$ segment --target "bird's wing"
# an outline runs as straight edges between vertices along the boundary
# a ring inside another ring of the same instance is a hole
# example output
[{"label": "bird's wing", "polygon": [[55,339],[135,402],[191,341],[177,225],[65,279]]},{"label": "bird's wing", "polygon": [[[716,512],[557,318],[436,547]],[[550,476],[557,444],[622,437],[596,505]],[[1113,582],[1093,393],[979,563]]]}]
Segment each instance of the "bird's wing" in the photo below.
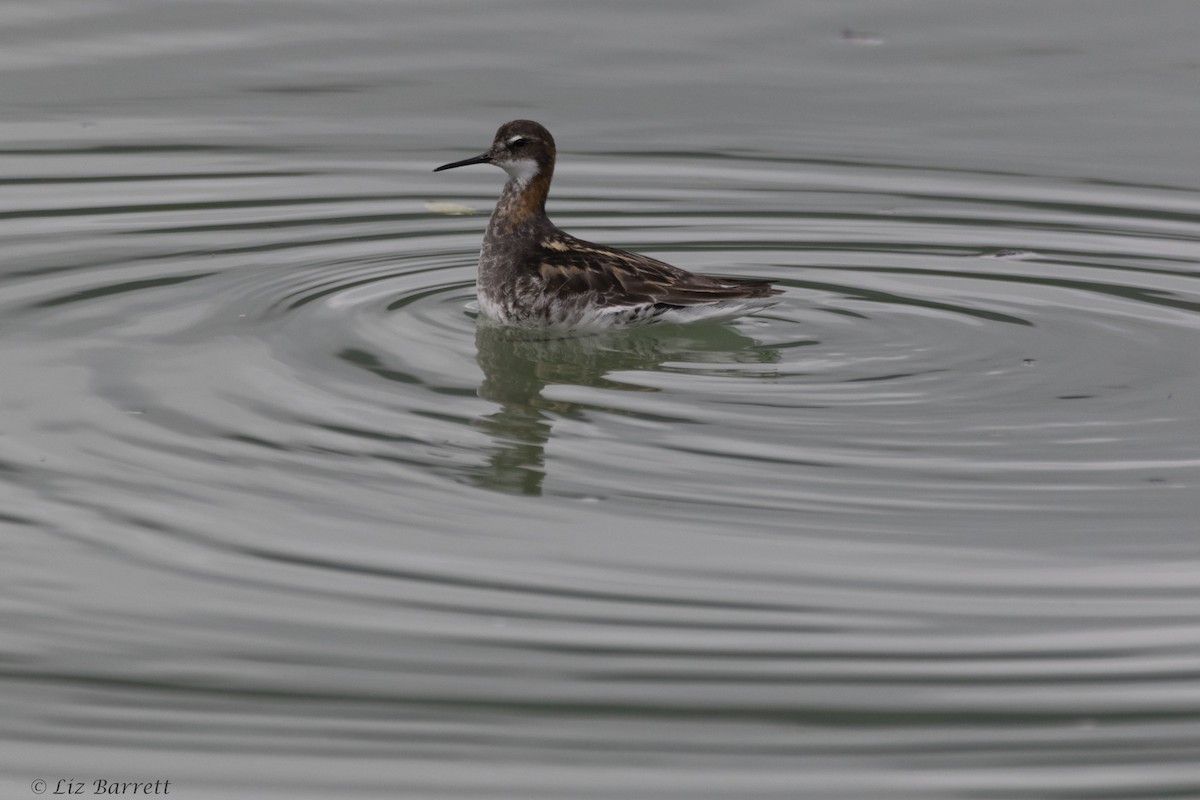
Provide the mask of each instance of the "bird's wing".
[{"label": "bird's wing", "polygon": [[538,271],[547,291],[571,295],[591,294],[603,305],[656,305],[685,306],[752,297],[764,297],[780,293],[767,282],[691,273],[649,257],[583,241],[571,237],[543,242],[538,261]]}]

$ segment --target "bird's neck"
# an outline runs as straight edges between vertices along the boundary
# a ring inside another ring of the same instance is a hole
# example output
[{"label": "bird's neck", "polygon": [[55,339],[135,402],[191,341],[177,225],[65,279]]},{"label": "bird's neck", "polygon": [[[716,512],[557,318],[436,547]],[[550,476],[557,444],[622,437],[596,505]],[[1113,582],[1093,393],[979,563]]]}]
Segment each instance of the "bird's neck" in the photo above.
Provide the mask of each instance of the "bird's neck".
[{"label": "bird's neck", "polygon": [[489,229],[497,233],[520,228],[537,225],[546,219],[545,207],[552,176],[552,167],[538,171],[530,175],[519,174],[510,176],[502,191],[492,215]]}]

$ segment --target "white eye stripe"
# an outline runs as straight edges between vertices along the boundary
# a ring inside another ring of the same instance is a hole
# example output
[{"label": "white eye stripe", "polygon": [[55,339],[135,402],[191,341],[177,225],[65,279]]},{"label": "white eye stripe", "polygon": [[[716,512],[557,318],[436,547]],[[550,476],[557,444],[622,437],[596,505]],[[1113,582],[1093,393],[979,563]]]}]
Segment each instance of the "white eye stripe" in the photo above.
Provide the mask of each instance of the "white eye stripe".
[{"label": "white eye stripe", "polygon": [[515,135],[507,140],[508,145],[512,145],[525,140],[525,137],[520,135]]}]

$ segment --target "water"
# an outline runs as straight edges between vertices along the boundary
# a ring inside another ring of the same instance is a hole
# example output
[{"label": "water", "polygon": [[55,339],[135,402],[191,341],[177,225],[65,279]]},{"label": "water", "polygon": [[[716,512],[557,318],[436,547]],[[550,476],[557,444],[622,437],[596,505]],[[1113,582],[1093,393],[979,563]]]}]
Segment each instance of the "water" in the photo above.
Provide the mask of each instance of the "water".
[{"label": "water", "polygon": [[[32,796],[34,781],[167,780],[178,797],[1200,797],[1200,432],[1195,423],[1200,392],[1200,174],[1193,4],[875,2],[560,6],[535,3],[14,2],[0,9],[4,91],[0,286],[1,770],[5,796]],[[779,307],[737,322],[555,340],[480,327],[471,313],[475,253],[502,174],[484,167],[433,176],[431,167],[481,151],[501,121],[534,117],[554,131],[562,154],[549,210],[566,230],[695,269],[770,278],[787,290]]]}]

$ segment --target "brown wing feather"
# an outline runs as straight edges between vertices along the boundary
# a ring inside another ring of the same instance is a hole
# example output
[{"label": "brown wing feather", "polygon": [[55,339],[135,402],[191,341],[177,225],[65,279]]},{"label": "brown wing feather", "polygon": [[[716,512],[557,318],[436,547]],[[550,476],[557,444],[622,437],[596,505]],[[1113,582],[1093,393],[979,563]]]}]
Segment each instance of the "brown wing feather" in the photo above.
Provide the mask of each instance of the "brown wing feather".
[{"label": "brown wing feather", "polygon": [[583,241],[562,233],[547,243],[543,241],[537,268],[547,291],[568,294],[593,293],[602,303],[618,305],[645,303],[682,306],[736,299],[765,297],[782,293],[765,281],[692,273],[649,257]]}]

